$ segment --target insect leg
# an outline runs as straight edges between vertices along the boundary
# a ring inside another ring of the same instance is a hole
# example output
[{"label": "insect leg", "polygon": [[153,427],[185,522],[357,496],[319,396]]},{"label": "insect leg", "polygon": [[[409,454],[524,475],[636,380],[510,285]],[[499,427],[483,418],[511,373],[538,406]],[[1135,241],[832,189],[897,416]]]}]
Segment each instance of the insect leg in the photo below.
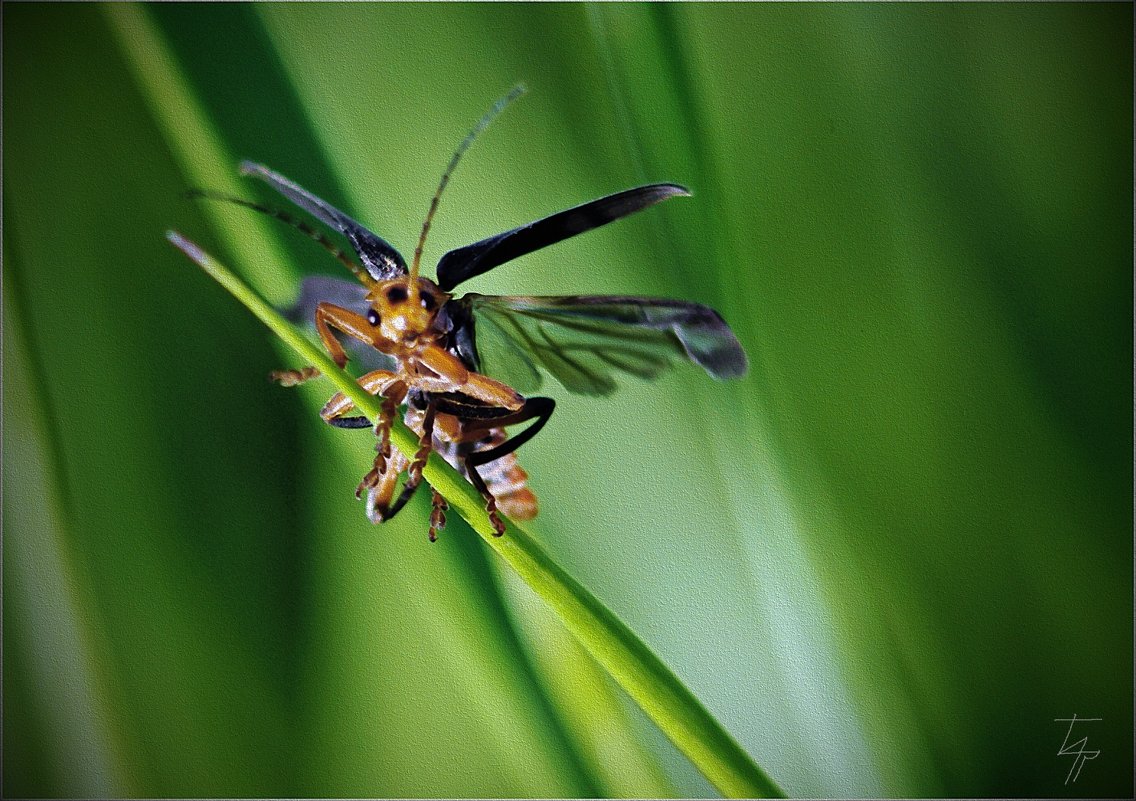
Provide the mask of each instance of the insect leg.
[{"label": "insect leg", "polygon": [[467,369],[456,355],[436,345],[423,348],[418,357],[420,364],[437,377],[420,377],[421,388],[433,392],[455,392],[475,399],[490,407],[501,407],[512,411],[519,410],[523,405],[525,398],[506,384]]},{"label": "insect leg", "polygon": [[374,346],[374,329],[364,317],[341,307],[326,302],[322,302],[317,305],[315,316],[315,323],[320,339],[336,364],[342,369],[349,359],[342,345],[335,336],[332,329],[336,329],[367,344]]},{"label": "insect leg", "polygon": [[490,449],[469,454],[467,460],[474,465],[486,464],[514,451],[528,441],[540,431],[550,418],[555,408],[555,402],[552,398],[542,397],[531,397],[526,399],[522,409],[494,422],[494,427],[512,425],[536,418],[535,422],[523,431],[500,444]]},{"label": "insect leg", "polygon": [[391,501],[393,497],[398,478],[407,465],[407,459],[399,452],[395,452],[387,464],[387,468],[376,485],[368,490],[367,501],[367,516],[372,523],[379,524],[393,517],[393,512],[389,512]]},{"label": "insect leg", "polygon": [[[406,392],[406,386],[399,383],[398,376],[390,371],[384,370],[376,370],[361,376],[356,382],[370,394],[393,398],[400,404]],[[354,404],[344,393],[340,392],[332,396],[321,411],[321,418],[331,425],[342,428],[365,428],[372,424],[364,417],[346,417],[342,416],[354,409]],[[376,434],[380,433],[376,427]]]},{"label": "insect leg", "polygon": [[[375,370],[359,378],[357,383],[370,394],[382,396],[382,411],[374,425],[374,432],[377,438],[375,458],[372,469],[359,484],[356,491],[356,497],[360,497],[363,491],[375,487],[386,468],[386,463],[391,454],[390,433],[398,405],[406,395],[407,387],[397,374],[384,370]],[[321,417],[331,425],[343,428],[364,428],[372,425],[365,416],[344,417],[355,405],[343,392],[335,394],[327,403],[321,412]]]},{"label": "insect leg", "polygon": [[498,513],[496,499],[488,488],[484,480],[477,471],[476,467],[473,463],[470,456],[465,456],[464,465],[472,483],[486,501],[486,510],[494,530],[494,536],[502,536],[505,532],[505,527]]},{"label": "insect leg", "polygon": [[355,416],[353,417],[345,417],[335,418],[327,421],[331,426],[343,429],[361,429],[370,428],[372,424],[368,418],[361,416]]},{"label": "insect leg", "polygon": [[[376,453],[372,469],[363,478],[356,490],[356,498],[360,497],[363,490],[372,488],[387,471],[387,462],[391,455],[390,434],[398,404],[394,397],[384,397],[382,401],[381,412],[374,428],[377,439],[375,447]],[[367,418],[347,418],[365,420]]]},{"label": "insect leg", "polygon": [[399,512],[414,494],[422,480],[422,472],[433,446],[433,433],[436,410],[436,405],[432,400],[427,407],[423,421],[423,428],[419,447],[409,467],[406,481],[400,494],[385,519],[389,519]]},{"label": "insect leg", "polygon": [[433,543],[437,538],[437,533],[445,527],[446,521],[445,512],[448,508],[448,504],[438,491],[431,486],[432,500],[432,510],[430,520],[429,540]]},{"label": "insect leg", "polygon": [[309,380],[319,377],[321,374],[317,367],[310,366],[306,366],[302,368],[273,371],[269,374],[270,380],[278,382],[281,386],[288,387],[296,386]]},{"label": "insect leg", "polygon": [[537,418],[535,422],[522,432],[490,449],[469,454],[475,465],[486,464],[516,450],[539,432],[550,418],[555,408],[555,400],[545,397],[532,397],[525,399],[524,405],[517,411],[490,408],[466,404],[449,397],[436,396],[439,411],[456,416],[464,421],[466,433],[482,429],[499,428],[524,422]]}]

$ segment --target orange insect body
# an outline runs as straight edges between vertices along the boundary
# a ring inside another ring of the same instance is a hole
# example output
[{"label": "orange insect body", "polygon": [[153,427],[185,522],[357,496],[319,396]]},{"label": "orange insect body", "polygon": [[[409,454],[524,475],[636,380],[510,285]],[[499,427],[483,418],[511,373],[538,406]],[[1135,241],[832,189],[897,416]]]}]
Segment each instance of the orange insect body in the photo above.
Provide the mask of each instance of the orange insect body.
[{"label": "orange insect body", "polygon": [[[505,443],[507,436],[502,428],[480,426],[456,414],[438,411],[434,395],[457,395],[476,401],[486,408],[518,413],[524,406],[525,398],[505,384],[468,369],[444,344],[453,327],[440,312],[451,297],[428,279],[409,275],[371,284],[365,297],[370,308],[364,316],[324,301],[318,304],[315,315],[316,328],[326,348],[340,367],[346,365],[347,355],[333,331],[342,331],[394,359],[396,370],[375,370],[359,378],[359,384],[370,393],[384,397],[384,413],[374,426],[378,441],[374,466],[358,486],[357,495],[367,492],[367,513],[372,522],[381,522],[396,513],[421,480],[421,472],[430,450],[437,450],[477,485],[473,466],[462,461],[471,446],[485,444],[491,447]],[[495,512],[498,500],[525,519],[536,515],[535,495],[518,485],[527,477],[510,452],[507,463],[492,470],[486,476],[488,511],[498,534],[505,529]],[[424,410],[408,402],[404,422],[420,436],[420,448],[412,462],[390,448],[389,433],[395,411],[413,391],[426,400]],[[320,415],[332,425],[352,411],[355,405],[341,392],[330,398]],[[431,540],[443,520],[444,501],[435,492],[434,503],[439,525],[431,524]],[[398,501],[393,498],[398,478],[405,470],[408,480]]]}]

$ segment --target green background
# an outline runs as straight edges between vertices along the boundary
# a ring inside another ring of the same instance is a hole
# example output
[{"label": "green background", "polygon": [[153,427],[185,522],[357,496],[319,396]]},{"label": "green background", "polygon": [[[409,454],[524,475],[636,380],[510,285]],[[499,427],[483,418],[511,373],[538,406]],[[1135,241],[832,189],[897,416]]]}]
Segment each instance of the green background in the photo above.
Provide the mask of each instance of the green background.
[{"label": "green background", "polygon": [[[1132,787],[1132,63],[1131,4],[805,5],[200,5],[126,6],[4,5],[3,492],[4,795],[563,796],[706,795],[714,792],[458,518],[433,546],[426,541],[427,494],[388,525],[373,528],[350,493],[371,460],[368,437],[318,422],[325,386],[285,390],[266,381],[268,370],[297,364],[258,321],[163,240],[173,226],[227,260],[274,303],[288,302],[301,276],[339,266],[293,232],[238,209],[198,207],[179,196],[191,184],[271,198],[234,172],[240,157],[262,161],[347,210],[409,254],[445,160],[488,105],[519,79],[531,90],[481,137],[458,170],[435,223],[425,265],[447,250],[594,197],[651,180],[685,183],[695,194],[478,277],[469,290],[508,294],[631,293],[686,298],[715,306],[733,326],[752,359],[746,380],[720,385],[690,366],[649,385],[629,379],[612,398],[578,398],[547,382],[559,406],[547,428],[520,452],[543,510],[530,529],[561,563],[638,632],[791,796],[1130,796]],[[257,259],[231,249],[214,227],[215,214],[235,215],[267,243]],[[1058,755],[1070,716],[1097,756],[1066,786],[1073,757]]]}]

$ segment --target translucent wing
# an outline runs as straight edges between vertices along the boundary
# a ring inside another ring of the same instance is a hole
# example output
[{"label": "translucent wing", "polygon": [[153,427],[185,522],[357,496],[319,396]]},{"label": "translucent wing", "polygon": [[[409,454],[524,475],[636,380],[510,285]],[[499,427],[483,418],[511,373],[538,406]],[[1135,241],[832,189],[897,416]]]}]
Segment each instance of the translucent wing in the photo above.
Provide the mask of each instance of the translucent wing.
[{"label": "translucent wing", "polygon": [[655,378],[677,358],[694,362],[718,380],[743,376],[749,363],[741,344],[720,315],[709,307],[689,302],[625,296],[503,297],[471,293],[457,301],[473,321],[479,371],[508,383],[521,392],[530,392],[539,387],[542,369],[555,377],[571,392],[604,396],[616,389],[615,374],[624,373],[647,379]]},{"label": "translucent wing", "polygon": [[350,217],[285,177],[260,164],[244,161],[241,165],[241,173],[253,175],[263,180],[291,201],[323,222],[346,236],[369,274],[376,280],[387,280],[407,273],[406,263],[401,255],[391,245]]},{"label": "translucent wing", "polygon": [[314,322],[316,308],[320,302],[328,302],[364,317],[371,307],[366,298],[368,289],[357,282],[324,275],[307,276],[302,280],[300,294],[291,306],[280,309],[284,317],[294,324],[305,324]]},{"label": "translucent wing", "polygon": [[518,257],[603,225],[648,207],[670,197],[690,195],[688,190],[676,184],[654,184],[626,190],[577,206],[447,253],[439,261],[437,272],[439,287],[448,292],[462,282]]},{"label": "translucent wing", "polygon": [[[316,308],[320,302],[328,302],[365,317],[371,306],[366,299],[367,288],[356,282],[328,276],[317,275],[304,278],[301,284],[300,294],[291,306],[280,309],[283,316],[294,324],[314,326]],[[343,343],[352,359],[365,370],[387,369],[392,370],[397,366],[393,358],[348,336]]]}]

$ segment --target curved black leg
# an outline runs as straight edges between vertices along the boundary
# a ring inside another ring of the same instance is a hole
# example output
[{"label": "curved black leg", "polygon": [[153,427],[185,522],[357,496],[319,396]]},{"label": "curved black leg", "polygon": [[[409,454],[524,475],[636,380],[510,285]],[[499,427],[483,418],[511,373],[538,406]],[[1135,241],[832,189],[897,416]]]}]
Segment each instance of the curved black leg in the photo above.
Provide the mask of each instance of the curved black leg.
[{"label": "curved black leg", "polygon": [[494,422],[494,426],[505,426],[523,422],[535,418],[535,422],[523,431],[495,447],[482,451],[471,453],[467,460],[474,465],[482,465],[493,461],[516,450],[537,434],[549,420],[555,408],[555,400],[545,397],[533,397],[527,399],[522,409]]},{"label": "curved black leg", "polygon": [[548,421],[555,408],[555,400],[545,397],[528,397],[520,410],[512,411],[497,407],[489,407],[464,403],[450,396],[434,395],[439,411],[459,417],[465,424],[475,421],[483,428],[498,428],[525,422],[536,418],[535,422],[522,432],[490,449],[470,454],[475,465],[485,464],[514,451],[538,433]]},{"label": "curved black leg", "polygon": [[371,428],[373,423],[367,418],[360,415],[355,417],[341,418],[333,418],[327,421],[329,425],[344,429],[354,429]]}]

